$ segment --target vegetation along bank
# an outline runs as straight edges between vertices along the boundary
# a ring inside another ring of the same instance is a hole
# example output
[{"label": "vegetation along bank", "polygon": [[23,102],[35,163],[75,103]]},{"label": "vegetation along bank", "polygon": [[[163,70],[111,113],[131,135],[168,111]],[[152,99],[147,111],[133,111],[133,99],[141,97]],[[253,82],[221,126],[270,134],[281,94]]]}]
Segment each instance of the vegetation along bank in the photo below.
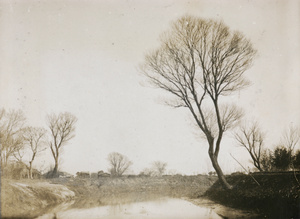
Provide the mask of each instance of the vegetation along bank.
[{"label": "vegetation along bank", "polygon": [[226,178],[231,185],[233,185],[233,190],[224,190],[219,181],[218,181],[205,192],[205,196],[212,200],[227,206],[244,209],[249,209],[254,210],[268,218],[300,218],[300,172],[292,172],[270,173],[261,173],[253,174],[254,179],[248,175],[243,174],[227,176]]}]

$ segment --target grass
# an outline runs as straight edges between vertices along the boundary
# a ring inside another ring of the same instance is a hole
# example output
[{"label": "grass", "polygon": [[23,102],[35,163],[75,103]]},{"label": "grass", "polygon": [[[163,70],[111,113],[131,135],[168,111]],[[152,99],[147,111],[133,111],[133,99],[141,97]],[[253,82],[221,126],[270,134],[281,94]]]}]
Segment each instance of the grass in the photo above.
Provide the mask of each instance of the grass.
[{"label": "grass", "polygon": [[224,205],[237,208],[254,210],[264,215],[268,218],[300,218],[300,186],[297,181],[300,181],[300,176],[298,173],[296,176],[292,173],[289,174],[272,174],[268,175],[260,174],[254,176],[260,185],[259,185],[248,175],[243,175],[227,176],[228,181],[234,188],[230,191],[224,190],[218,180],[206,193],[204,194],[211,199]]}]

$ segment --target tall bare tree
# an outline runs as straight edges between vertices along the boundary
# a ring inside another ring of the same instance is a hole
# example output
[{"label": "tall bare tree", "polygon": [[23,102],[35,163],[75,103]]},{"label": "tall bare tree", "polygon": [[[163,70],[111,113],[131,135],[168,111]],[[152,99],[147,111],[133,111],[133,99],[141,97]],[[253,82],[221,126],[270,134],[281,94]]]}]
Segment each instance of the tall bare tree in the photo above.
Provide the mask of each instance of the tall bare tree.
[{"label": "tall bare tree", "polygon": [[44,128],[31,127],[27,127],[24,131],[24,139],[25,143],[29,146],[31,153],[31,157],[29,161],[29,173],[28,178],[32,179],[32,165],[34,160],[38,153],[46,149],[45,139],[46,131]]},{"label": "tall bare tree", "polygon": [[250,126],[243,125],[238,129],[240,130],[235,133],[235,138],[239,144],[241,146],[245,148],[248,152],[251,157],[254,166],[260,171],[264,171],[263,167],[261,163],[262,159],[262,155],[264,142],[264,133],[261,131],[257,122],[253,122]]},{"label": "tall bare tree", "polygon": [[59,115],[54,114],[48,115],[48,126],[50,130],[51,138],[49,144],[55,163],[54,168],[52,173],[54,177],[55,176],[57,175],[59,160],[60,151],[67,143],[69,141],[74,137],[75,137],[75,125],[77,121],[77,118],[73,115],[67,112],[64,113],[60,113]]},{"label": "tall bare tree", "polygon": [[256,52],[252,47],[251,43],[240,32],[232,31],[221,21],[208,20],[190,16],[184,16],[173,23],[170,30],[164,33],[160,38],[161,44],[160,48],[148,54],[145,58],[145,63],[141,67],[143,72],[154,86],[162,89],[172,94],[175,99],[167,103],[175,107],[187,107],[208,143],[208,154],[221,182],[225,188],[230,189],[231,187],[226,180],[218,162],[218,157],[224,132],[233,127],[242,115],[241,111],[236,106],[228,104],[221,104],[220,99],[237,91],[250,84],[244,77],[244,72],[251,66],[253,58]]},{"label": "tall bare tree", "polygon": [[132,162],[125,156],[121,154],[116,152],[113,152],[108,155],[108,159],[110,166],[110,167],[109,171],[112,176],[121,176],[125,173],[124,172],[128,170],[128,169],[132,164]]},{"label": "tall bare tree", "polygon": [[1,168],[2,168],[6,167],[9,159],[14,156],[17,152],[21,150],[23,146],[23,134],[22,136],[23,127],[25,123],[26,119],[23,112],[20,110],[11,110],[7,112],[3,109],[1,109],[0,112],[0,130],[1,162]]}]

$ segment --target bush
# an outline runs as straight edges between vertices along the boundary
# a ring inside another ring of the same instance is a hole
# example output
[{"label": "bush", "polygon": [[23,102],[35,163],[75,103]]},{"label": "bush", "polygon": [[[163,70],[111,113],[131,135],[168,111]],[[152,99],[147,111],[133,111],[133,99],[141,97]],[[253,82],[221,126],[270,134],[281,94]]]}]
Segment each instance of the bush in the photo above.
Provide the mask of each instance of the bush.
[{"label": "bush", "polygon": [[300,218],[300,201],[299,196],[300,186],[298,182],[300,179],[300,174],[290,173],[283,174],[279,173],[267,174],[262,173],[255,175],[255,179],[261,184],[257,185],[253,179],[248,175],[235,175],[227,176],[226,180],[233,186],[233,190],[225,190],[220,183],[219,180],[205,192],[205,196],[226,206],[237,208],[252,210],[257,210],[262,216],[258,218]]},{"label": "bush", "polygon": [[292,158],[291,151],[284,147],[277,147],[274,151],[272,162],[273,167],[278,170],[282,170],[284,171],[289,169],[292,163]]},{"label": "bush", "polygon": [[292,156],[292,151],[291,151],[285,147],[281,146],[279,146],[273,151],[267,150],[262,153],[261,158],[261,164],[263,171],[269,172],[270,171],[276,171],[280,170],[281,171],[285,171],[289,169],[292,165],[293,164],[296,169],[300,169],[300,151],[299,151],[294,155],[296,156]]},{"label": "bush", "polygon": [[294,168],[300,170],[300,150],[298,150],[294,156],[293,158],[293,162]]}]

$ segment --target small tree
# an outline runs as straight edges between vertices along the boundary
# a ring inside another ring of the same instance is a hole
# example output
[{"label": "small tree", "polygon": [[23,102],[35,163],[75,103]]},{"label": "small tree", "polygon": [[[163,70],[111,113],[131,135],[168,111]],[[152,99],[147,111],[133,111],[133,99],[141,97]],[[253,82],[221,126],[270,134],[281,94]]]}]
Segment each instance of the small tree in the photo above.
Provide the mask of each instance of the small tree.
[{"label": "small tree", "polygon": [[132,162],[125,156],[119,153],[115,152],[108,154],[108,159],[110,166],[109,171],[112,176],[122,176],[128,169],[132,164]]},{"label": "small tree", "polygon": [[297,158],[296,153],[293,157],[295,147],[296,147],[299,142],[300,138],[300,130],[299,128],[292,125],[290,125],[285,131],[282,136],[281,140],[281,144],[285,146],[288,150],[289,154],[290,154],[291,166],[293,169],[298,168],[293,165],[297,165],[297,161],[295,159]]},{"label": "small tree", "polygon": [[61,150],[67,143],[69,141],[74,137],[75,137],[75,125],[77,121],[77,118],[73,115],[67,112],[63,113],[61,113],[58,115],[52,114],[47,117],[48,121],[48,125],[50,132],[51,136],[51,140],[49,142],[49,146],[51,150],[55,163],[52,175],[55,176],[57,175],[59,158],[60,152]]},{"label": "small tree", "polygon": [[25,143],[29,146],[31,153],[31,157],[29,161],[29,174],[28,176],[31,180],[33,178],[32,175],[32,168],[33,162],[37,154],[42,151],[46,149],[45,147],[46,147],[44,140],[45,134],[46,136],[46,131],[44,128],[28,127],[24,130],[24,137]]},{"label": "small tree", "polygon": [[152,165],[153,173],[158,176],[162,176],[165,172],[166,171],[167,163],[159,161],[154,161]]},{"label": "small tree", "polygon": [[269,150],[264,150],[261,155],[260,164],[261,162],[261,167],[263,170],[264,171],[268,172],[272,170],[273,170],[273,165],[272,160],[273,162],[273,156],[271,151]]},{"label": "small tree", "polygon": [[1,168],[5,168],[7,166],[8,160],[22,150],[23,146],[23,127],[25,123],[26,119],[23,112],[21,110],[15,111],[17,110],[11,110],[7,113],[3,108],[1,109],[0,110],[0,142],[1,164]]},{"label": "small tree", "polygon": [[290,125],[284,132],[281,139],[281,145],[282,145],[288,149],[288,151],[293,151],[295,147],[298,143],[300,139],[300,129],[292,125]]},{"label": "small tree", "polygon": [[264,135],[260,129],[259,130],[258,124],[259,123],[255,122],[248,127],[245,125],[241,126],[238,132],[235,133],[235,138],[239,144],[241,146],[245,148],[248,152],[251,157],[252,160],[254,165],[259,171],[263,171],[263,169],[261,163],[261,155],[263,147],[264,141]]}]

